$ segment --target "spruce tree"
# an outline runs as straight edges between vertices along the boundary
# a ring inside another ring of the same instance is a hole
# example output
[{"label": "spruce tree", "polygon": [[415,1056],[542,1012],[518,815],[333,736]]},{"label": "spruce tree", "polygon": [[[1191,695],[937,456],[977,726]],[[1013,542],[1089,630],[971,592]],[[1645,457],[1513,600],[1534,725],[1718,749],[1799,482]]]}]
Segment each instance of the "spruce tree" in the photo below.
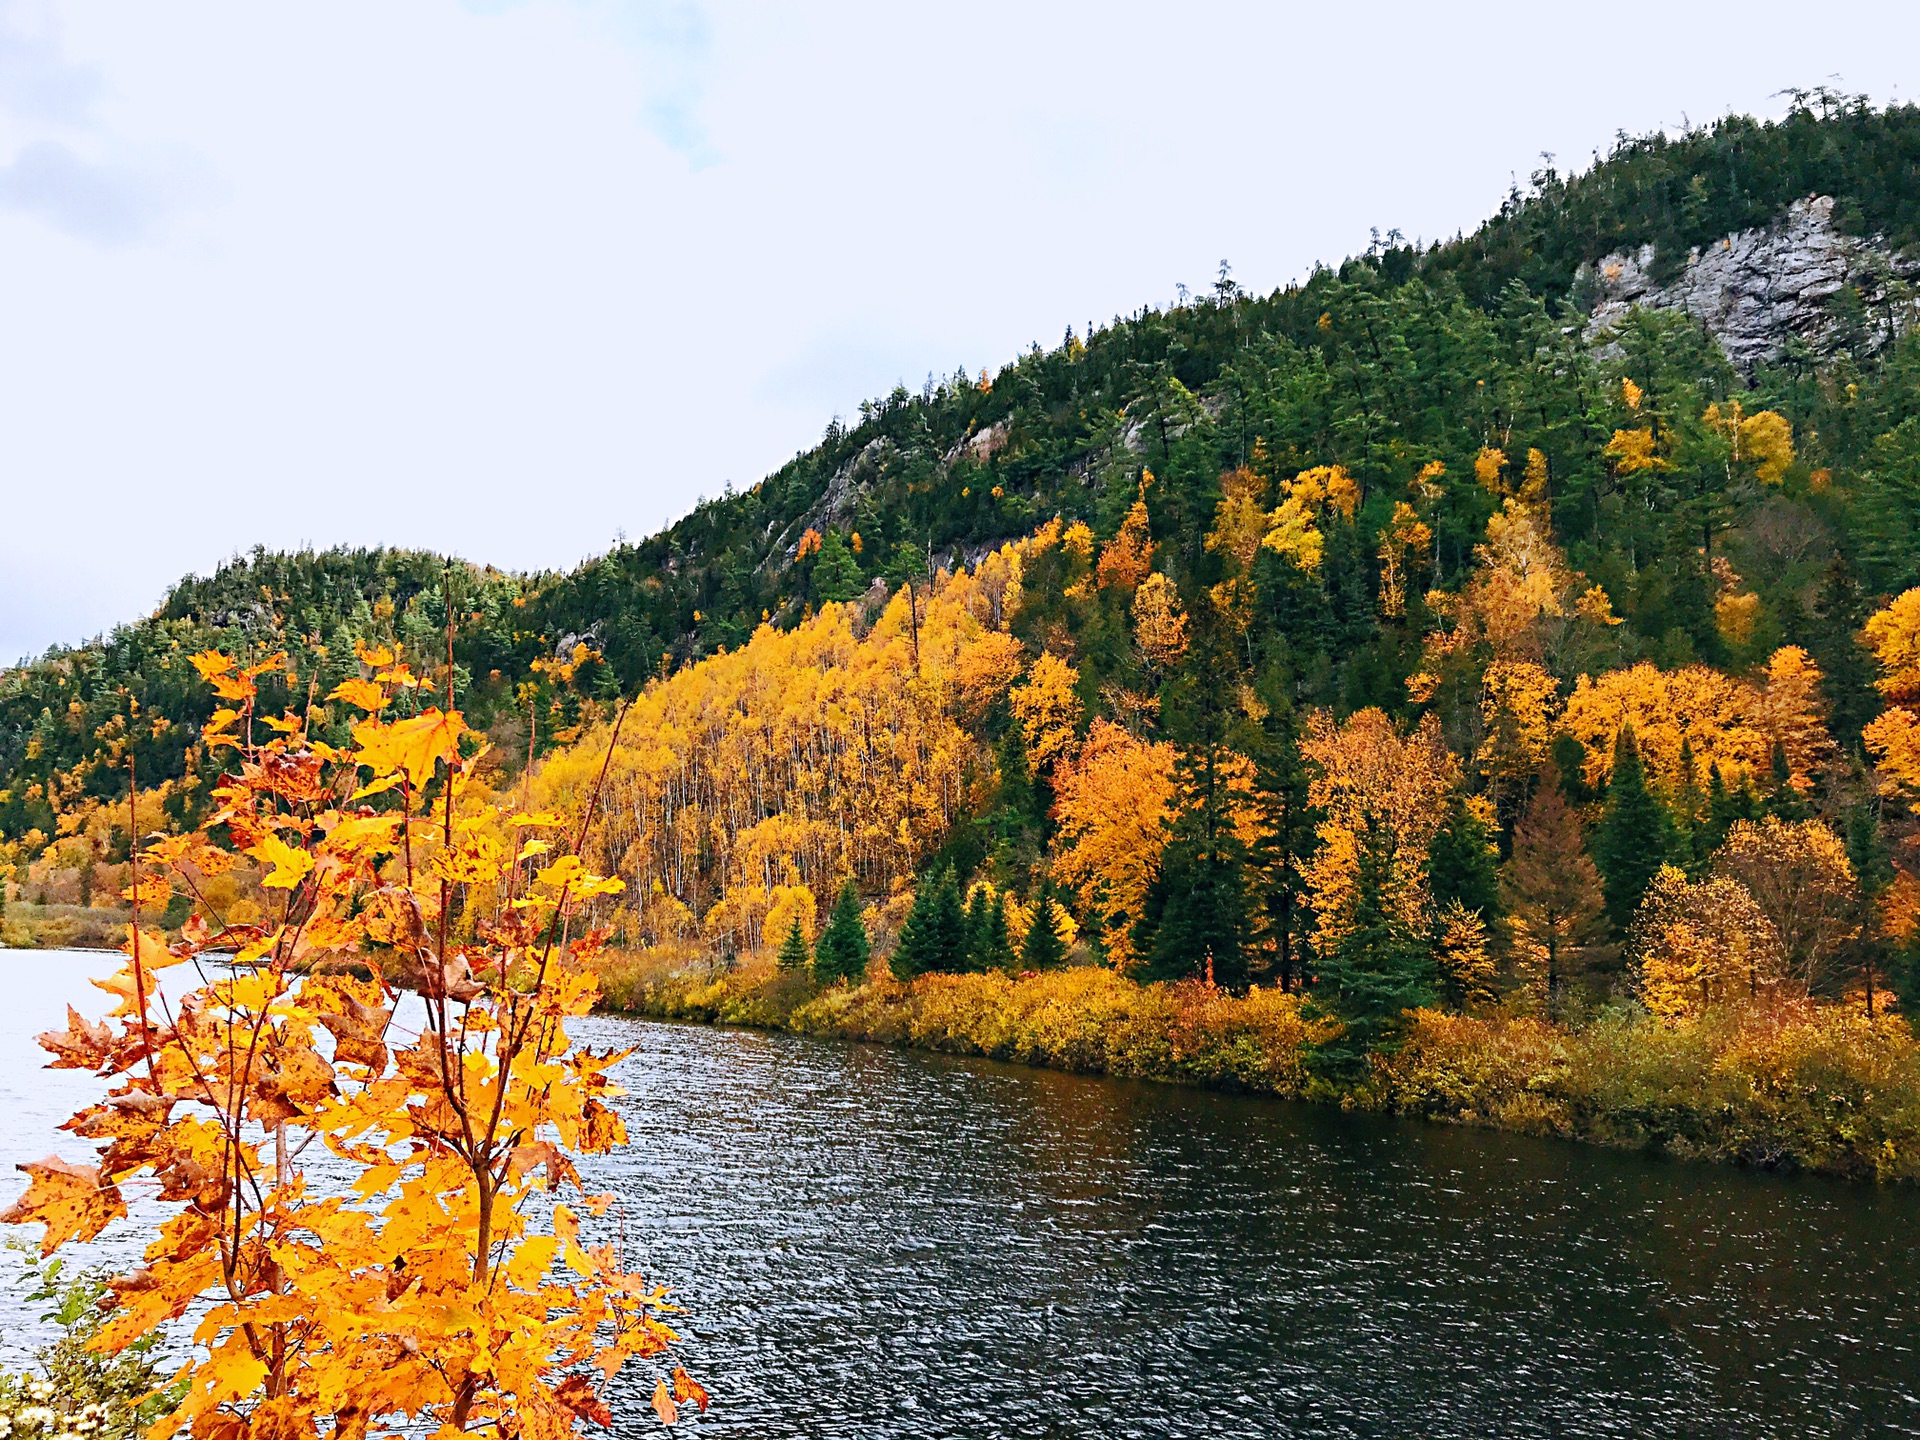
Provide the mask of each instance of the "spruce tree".
[{"label": "spruce tree", "polygon": [[1743,780],[1739,789],[1730,791],[1716,762],[1710,767],[1705,819],[1701,833],[1696,842],[1697,848],[1703,856],[1709,856],[1723,844],[1732,825],[1739,820],[1758,821],[1764,813],[1764,806],[1747,781]]},{"label": "spruce tree", "polygon": [[1259,836],[1247,849],[1253,943],[1263,958],[1263,967],[1285,992],[1296,990],[1301,978],[1304,934],[1310,914],[1303,903],[1302,864],[1317,844],[1308,796],[1309,777],[1300,754],[1295,710],[1289,699],[1284,672],[1268,673],[1259,693],[1267,710],[1254,741],[1254,801],[1261,822]]},{"label": "spruce tree", "polygon": [[1066,953],[1057,929],[1057,902],[1053,899],[1050,886],[1043,882],[1035,898],[1033,916],[1022,951],[1022,965],[1025,970],[1044,971],[1058,968],[1065,962]]},{"label": "spruce tree", "polygon": [[778,968],[785,973],[804,973],[812,966],[813,958],[810,947],[804,933],[799,915],[795,913],[787,934],[778,952]]},{"label": "spruce tree", "polygon": [[1612,772],[1607,786],[1605,808],[1593,838],[1592,855],[1601,873],[1609,917],[1620,932],[1625,933],[1649,884],[1669,857],[1672,825],[1664,805],[1649,787],[1631,724],[1624,724],[1617,737]]},{"label": "spruce tree", "polygon": [[813,567],[811,579],[815,594],[821,602],[846,602],[857,598],[866,587],[858,562],[848,545],[837,530],[829,529]]},{"label": "spruce tree", "polygon": [[997,891],[987,914],[985,932],[980,942],[979,957],[982,969],[1012,970],[1015,962],[1015,955],[1007,920],[1005,891]]},{"label": "spruce tree", "polygon": [[984,953],[991,909],[985,886],[976,886],[968,897],[965,910],[965,969],[972,973],[992,968]]},{"label": "spruce tree", "polygon": [[1500,913],[1498,854],[1492,830],[1466,805],[1464,796],[1455,796],[1446,822],[1435,835],[1429,850],[1429,886],[1436,914],[1454,900],[1479,915],[1490,927]]},{"label": "spruce tree", "polygon": [[[1901,983],[1903,1003],[1907,998],[1915,947],[1910,943],[1900,965],[1891,965],[1874,919],[1878,898],[1892,880],[1894,874],[1877,805],[1870,792],[1848,808],[1845,841],[1858,886],[1855,937],[1850,947],[1865,997],[1866,1014],[1873,1016],[1875,1005],[1874,994],[1877,984],[1889,978]],[[1856,788],[1865,790],[1864,769],[1856,764]]]},{"label": "spruce tree", "polygon": [[1173,737],[1181,746],[1174,773],[1182,804],[1162,856],[1161,869],[1135,932],[1137,951],[1146,958],[1143,974],[1149,981],[1204,976],[1229,989],[1244,989],[1248,979],[1245,942],[1249,929],[1247,856],[1235,826],[1228,774],[1247,742],[1230,686],[1221,681],[1237,664],[1232,648],[1209,626],[1199,629],[1181,678],[1171,689],[1168,711]]},{"label": "spruce tree", "polygon": [[815,947],[813,965],[816,980],[824,986],[843,981],[856,985],[864,978],[870,956],[870,941],[861,917],[858,893],[850,878],[842,887],[827,924]]},{"label": "spruce tree", "polygon": [[1361,834],[1351,927],[1320,959],[1310,999],[1312,1012],[1339,1020],[1343,1028],[1336,1037],[1315,1046],[1309,1056],[1310,1067],[1328,1078],[1349,1079],[1361,1073],[1371,1052],[1392,1046],[1408,1009],[1434,1004],[1437,994],[1437,973],[1431,951],[1424,939],[1389,904],[1385,887],[1392,870],[1393,840],[1389,826],[1375,821]]},{"label": "spruce tree", "polygon": [[894,977],[904,983],[923,973],[958,973],[966,963],[966,920],[955,876],[949,867],[932,876],[924,877],[916,892],[915,900],[889,962]]},{"label": "spruce tree", "polygon": [[1808,808],[1804,799],[1792,783],[1790,762],[1783,743],[1775,740],[1771,754],[1769,791],[1766,808],[1767,812],[1788,823],[1807,818]]}]

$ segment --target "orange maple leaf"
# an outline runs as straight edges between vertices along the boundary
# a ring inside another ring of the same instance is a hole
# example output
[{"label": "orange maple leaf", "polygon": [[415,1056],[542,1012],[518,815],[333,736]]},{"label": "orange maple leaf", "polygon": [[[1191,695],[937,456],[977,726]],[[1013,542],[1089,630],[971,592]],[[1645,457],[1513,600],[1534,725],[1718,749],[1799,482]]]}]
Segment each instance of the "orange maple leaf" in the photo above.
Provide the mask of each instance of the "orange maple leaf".
[{"label": "orange maple leaf", "polygon": [[74,1165],[54,1157],[17,1166],[31,1178],[28,1191],[0,1217],[0,1224],[42,1223],[46,1227],[40,1253],[45,1258],[69,1238],[91,1239],[115,1219],[128,1213],[117,1186],[103,1185],[98,1167]]}]

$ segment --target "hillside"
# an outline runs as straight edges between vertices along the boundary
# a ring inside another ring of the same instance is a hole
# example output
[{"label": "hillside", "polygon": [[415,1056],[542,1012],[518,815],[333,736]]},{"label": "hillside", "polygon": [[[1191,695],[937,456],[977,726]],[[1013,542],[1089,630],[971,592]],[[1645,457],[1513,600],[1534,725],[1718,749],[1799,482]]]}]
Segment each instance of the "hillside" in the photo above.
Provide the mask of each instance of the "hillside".
[{"label": "hillside", "polygon": [[[1777,123],[1734,118],[1686,136],[1628,140],[1583,175],[1544,172],[1475,234],[1419,252],[1391,243],[1272,295],[1245,294],[1224,274],[1212,293],[1170,310],[1144,310],[983,375],[894,390],[752,489],[709,501],[663,533],[562,574],[513,575],[416,552],[257,553],[177,586],[155,614],[88,645],[58,649],[0,677],[0,831],[23,875],[64,834],[105,863],[125,855],[125,830],[99,804],[125,795],[127,758],[175,822],[205,806],[205,760],[192,743],[211,707],[186,656],[208,647],[293,654],[295,679],[269,699],[296,705],[355,671],[355,642],[396,641],[423,658],[442,647],[451,588],[457,681],[468,714],[493,732],[502,764],[563,744],[647,680],[746,644],[764,618],[789,630],[822,605],[960,565],[1057,520],[1107,554],[1144,496],[1145,546],[1192,627],[1191,652],[1300,714],[1379,706],[1404,722],[1432,710],[1471,752],[1479,672],[1410,685],[1505,502],[1546,500],[1562,569],[1604,592],[1617,624],[1550,661],[1563,690],[1585,669],[1703,662],[1736,673],[1793,644],[1818,665],[1835,737],[1852,747],[1880,704],[1856,632],[1877,600],[1920,579],[1911,497],[1920,458],[1920,349],[1904,338],[1906,248],[1920,237],[1920,111],[1814,96]],[[1012,629],[1031,655],[1050,648],[1074,660],[1087,712],[1184,739],[1182,727],[1213,725],[1188,661],[1154,660],[1129,631],[1128,613],[1032,576]],[[1764,267],[1795,203],[1829,197],[1816,243],[1842,255],[1836,283],[1799,296],[1790,333],[1756,359],[1668,305],[1686,303],[1691,253],[1723,244]],[[1285,507],[1293,478],[1337,466],[1352,493],[1318,501],[1314,565],[1220,530],[1227,509]],[[1793,439],[1775,474],[1745,456],[1735,407],[1782,417]],[[1022,845],[1037,855],[1051,822],[1039,817]],[[1646,449],[1622,452],[1620,435],[1643,432]]]}]

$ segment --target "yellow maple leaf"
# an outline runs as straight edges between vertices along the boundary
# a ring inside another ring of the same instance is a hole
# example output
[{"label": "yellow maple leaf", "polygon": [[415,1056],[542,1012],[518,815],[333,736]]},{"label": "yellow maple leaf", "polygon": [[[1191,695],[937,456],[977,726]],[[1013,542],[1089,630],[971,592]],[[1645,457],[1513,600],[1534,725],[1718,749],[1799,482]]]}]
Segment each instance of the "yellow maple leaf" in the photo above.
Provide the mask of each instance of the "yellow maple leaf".
[{"label": "yellow maple leaf", "polygon": [[257,844],[247,849],[245,853],[271,866],[270,872],[262,878],[261,882],[265,887],[291,890],[297,887],[314,866],[313,856],[308,852],[289,845],[276,834],[269,833]]},{"label": "yellow maple leaf", "polygon": [[53,1156],[16,1167],[31,1177],[28,1191],[0,1216],[0,1224],[42,1223],[46,1226],[40,1252],[44,1258],[70,1238],[92,1239],[111,1221],[128,1213],[117,1187],[103,1184],[98,1167],[74,1165]]}]

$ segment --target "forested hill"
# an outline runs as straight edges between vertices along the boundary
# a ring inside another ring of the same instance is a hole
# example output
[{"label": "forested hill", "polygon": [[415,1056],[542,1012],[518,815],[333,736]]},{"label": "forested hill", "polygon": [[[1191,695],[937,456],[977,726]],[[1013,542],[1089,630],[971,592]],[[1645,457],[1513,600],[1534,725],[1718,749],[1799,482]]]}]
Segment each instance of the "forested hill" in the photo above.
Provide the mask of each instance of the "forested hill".
[{"label": "forested hill", "polygon": [[[1777,123],[1731,118],[1690,135],[1627,140],[1582,175],[1544,172],[1473,235],[1420,250],[1394,240],[1267,296],[1242,292],[1224,271],[1211,293],[1029,351],[991,376],[958,374],[884,396],[753,488],[709,501],[663,533],[561,574],[514,575],[412,551],[255,554],[178,585],[154,615],[0,676],[0,834],[23,860],[124,788],[130,756],[145,787],[169,780],[176,819],[203,803],[192,739],[212,705],[186,657],[207,647],[293,654],[297,682],[269,702],[295,704],[353,671],[355,641],[398,640],[420,653],[439,649],[451,597],[459,678],[468,714],[523,750],[530,716],[543,750],[655,675],[743,642],[764,619],[790,626],[817,605],[958,563],[1058,516],[1109,542],[1145,490],[1160,562],[1190,601],[1220,582],[1225,559],[1201,540],[1214,529],[1224,476],[1342,467],[1358,486],[1352,523],[1329,528],[1312,587],[1274,586],[1262,621],[1300,702],[1406,710],[1425,593],[1458,587],[1502,494],[1526,483],[1551,497],[1554,533],[1569,562],[1612,597],[1614,661],[1749,663],[1785,640],[1803,645],[1824,668],[1839,736],[1855,736],[1876,703],[1854,634],[1872,599],[1920,580],[1913,500],[1920,485],[1920,347],[1895,335],[1907,304],[1905,248],[1920,240],[1920,110],[1814,95]],[[1821,256],[1842,255],[1840,280],[1813,293],[1762,363],[1737,368],[1701,324],[1659,308],[1690,273],[1689,256],[1773,225],[1814,195],[1833,199]],[[1715,445],[1733,400],[1786,417],[1797,443],[1790,468],[1761,480]],[[1430,536],[1410,592],[1391,538],[1409,505]],[[1589,333],[1623,270],[1651,286],[1606,334]],[[1616,433],[1643,424],[1658,453],[1622,455]],[[1621,410],[1623,376],[1641,399]]]}]

